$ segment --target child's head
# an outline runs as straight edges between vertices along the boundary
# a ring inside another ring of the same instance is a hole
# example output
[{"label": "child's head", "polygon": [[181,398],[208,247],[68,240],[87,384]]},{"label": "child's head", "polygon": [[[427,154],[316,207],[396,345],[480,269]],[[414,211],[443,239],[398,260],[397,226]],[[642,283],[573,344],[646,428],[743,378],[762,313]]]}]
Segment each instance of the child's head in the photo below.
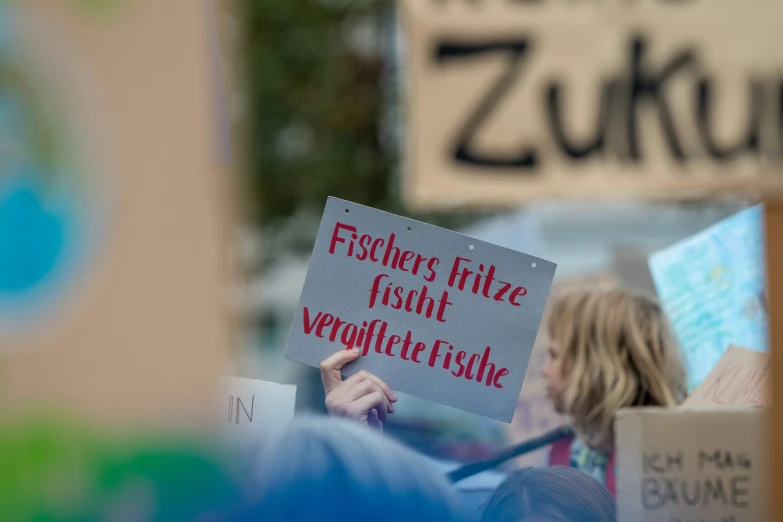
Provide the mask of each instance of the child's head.
[{"label": "child's head", "polygon": [[580,471],[571,468],[554,466],[546,468],[525,468],[513,471],[495,491],[484,507],[480,522],[612,522],[616,521],[614,498],[600,483]]},{"label": "child's head", "polygon": [[327,417],[297,417],[285,430],[276,434],[264,447],[254,476],[260,493],[257,503],[236,519],[275,522],[346,522],[372,520],[379,522],[457,522],[461,520],[461,506],[456,492],[444,476],[422,457],[409,449],[355,422]]},{"label": "child's head", "polygon": [[610,450],[613,443],[612,428],[614,415],[621,408],[635,406],[675,406],[683,400],[687,391],[685,372],[680,353],[660,306],[652,299],[620,290],[581,290],[564,295],[556,301],[551,311],[548,324],[549,342],[548,358],[542,373],[548,382],[548,392],[557,411],[572,416],[575,430],[586,443],[595,449]]}]

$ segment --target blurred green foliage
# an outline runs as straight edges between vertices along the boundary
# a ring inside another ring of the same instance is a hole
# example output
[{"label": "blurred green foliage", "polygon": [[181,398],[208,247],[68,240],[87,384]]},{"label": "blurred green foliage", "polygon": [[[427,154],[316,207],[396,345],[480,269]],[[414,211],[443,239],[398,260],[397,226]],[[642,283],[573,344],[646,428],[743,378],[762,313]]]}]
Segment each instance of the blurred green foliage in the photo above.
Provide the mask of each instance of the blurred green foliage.
[{"label": "blurred green foliage", "polygon": [[278,0],[247,0],[246,27],[249,93],[252,116],[249,144],[257,217],[268,219],[290,216],[302,207],[321,208],[328,194],[380,208],[389,208],[392,203],[390,197],[391,174],[395,159],[381,146],[378,123],[384,110],[381,85],[385,63],[381,56],[369,53],[361,55],[350,48],[347,35],[351,23],[373,24],[379,31],[383,13],[387,12],[380,1]]},{"label": "blurred green foliage", "polygon": [[307,223],[319,217],[328,195],[453,228],[471,219],[470,215],[460,214],[414,215],[406,211],[399,197],[398,152],[394,136],[399,130],[393,121],[397,108],[394,45],[394,4],[383,0],[244,0],[247,74],[251,116],[249,135],[250,173],[249,194],[251,216],[268,230],[291,229],[286,235],[300,238],[297,250],[311,247],[312,243],[301,232],[317,225],[292,226],[285,221],[296,218]]},{"label": "blurred green foliage", "polygon": [[142,431],[109,434],[65,416],[42,416],[36,418],[4,420],[0,427],[0,520],[20,522],[95,522],[109,520],[130,520],[167,522],[193,520],[234,509],[243,498],[241,484],[234,475],[233,461],[215,451],[215,441],[199,437],[193,433],[170,433]]}]

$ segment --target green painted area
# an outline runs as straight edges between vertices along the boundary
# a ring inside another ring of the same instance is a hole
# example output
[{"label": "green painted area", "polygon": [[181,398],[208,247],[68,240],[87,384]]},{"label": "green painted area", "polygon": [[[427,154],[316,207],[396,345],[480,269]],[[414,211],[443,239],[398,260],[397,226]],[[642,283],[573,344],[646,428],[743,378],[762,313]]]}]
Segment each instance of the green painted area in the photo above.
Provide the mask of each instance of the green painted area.
[{"label": "green painted area", "polygon": [[159,521],[192,520],[207,513],[224,511],[240,500],[240,490],[227,461],[215,454],[209,441],[186,435],[182,436],[141,433],[119,437],[112,437],[70,420],[61,418],[40,418],[0,428],[0,520],[47,522],[51,521],[86,522],[109,520],[130,520]]}]

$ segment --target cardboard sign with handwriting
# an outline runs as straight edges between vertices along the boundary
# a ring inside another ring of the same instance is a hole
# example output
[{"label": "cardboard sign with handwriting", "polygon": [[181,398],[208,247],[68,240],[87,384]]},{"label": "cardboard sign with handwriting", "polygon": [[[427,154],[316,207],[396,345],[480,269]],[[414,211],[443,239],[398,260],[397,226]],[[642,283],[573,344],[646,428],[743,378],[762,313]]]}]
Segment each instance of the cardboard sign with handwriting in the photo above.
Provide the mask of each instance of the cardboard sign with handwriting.
[{"label": "cardboard sign with handwriting", "polygon": [[467,205],[508,204],[553,197],[664,196],[753,189],[782,190],[779,96],[783,49],[779,44],[783,2],[775,0],[617,1],[403,0],[402,4],[405,33],[406,69],[405,193],[410,203],[419,207],[454,207]]},{"label": "cardboard sign with handwriting", "polygon": [[294,413],[297,387],[293,385],[286,385],[254,379],[235,377],[223,377],[221,384],[221,393],[220,400],[226,409],[221,409],[220,420],[224,435],[231,441],[242,443],[256,443],[271,432],[283,427],[293,419]]},{"label": "cardboard sign with handwriting", "polygon": [[690,410],[654,408],[633,408],[620,411],[615,422],[617,462],[617,518],[621,522],[766,522],[767,471],[766,434],[764,411],[756,408],[736,409]]},{"label": "cardboard sign with handwriting", "polygon": [[709,406],[733,406],[737,407],[758,406],[765,406],[770,403],[771,393],[769,354],[735,346],[730,346],[716,366],[708,375],[706,379],[695,389],[681,406],[683,408],[697,408]]},{"label": "cardboard sign with handwriting", "polygon": [[448,230],[334,198],[328,198],[286,350],[286,358],[314,366],[338,350],[358,348],[362,356],[343,371],[348,376],[364,368],[385,380],[393,389],[510,423],[557,265],[551,262],[467,237]]}]

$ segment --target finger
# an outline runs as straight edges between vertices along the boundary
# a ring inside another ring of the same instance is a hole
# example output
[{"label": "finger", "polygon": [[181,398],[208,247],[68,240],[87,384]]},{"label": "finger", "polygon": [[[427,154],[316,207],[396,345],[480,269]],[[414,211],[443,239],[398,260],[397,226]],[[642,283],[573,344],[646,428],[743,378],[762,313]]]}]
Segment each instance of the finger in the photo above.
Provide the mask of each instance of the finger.
[{"label": "finger", "polygon": [[377,405],[373,411],[377,411],[377,416],[381,422],[387,422],[389,413],[386,401],[382,402]]},{"label": "finger", "polygon": [[371,380],[378,384],[390,402],[397,402],[397,397],[391,389],[390,386],[381,379],[373,374],[365,370],[361,370],[344,381],[343,382],[348,390],[348,386],[352,386],[361,381],[367,379]]},{"label": "finger", "polygon": [[325,391],[327,394],[342,383],[341,370],[344,366],[358,357],[359,353],[358,349],[341,350],[332,355],[320,363],[321,376]]},{"label": "finger", "polygon": [[383,424],[378,417],[377,410],[373,409],[374,410],[370,410],[368,418],[368,426],[373,429],[383,434]]},{"label": "finger", "polygon": [[346,405],[346,410],[351,418],[365,418],[369,420],[370,410],[376,409],[380,422],[386,422],[387,412],[383,398],[384,393],[376,391],[357,400]]},{"label": "finger", "polygon": [[394,413],[394,408],[386,396],[384,390],[374,381],[370,379],[366,379],[347,389],[340,397],[340,400],[344,402],[353,402],[364,396],[376,391],[382,394],[387,411]]}]

